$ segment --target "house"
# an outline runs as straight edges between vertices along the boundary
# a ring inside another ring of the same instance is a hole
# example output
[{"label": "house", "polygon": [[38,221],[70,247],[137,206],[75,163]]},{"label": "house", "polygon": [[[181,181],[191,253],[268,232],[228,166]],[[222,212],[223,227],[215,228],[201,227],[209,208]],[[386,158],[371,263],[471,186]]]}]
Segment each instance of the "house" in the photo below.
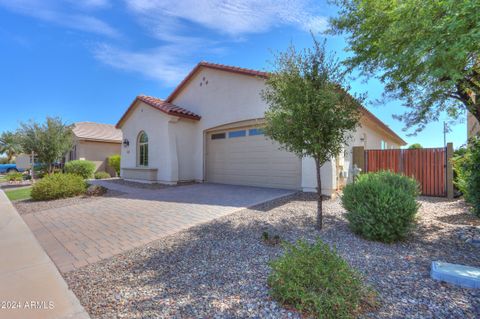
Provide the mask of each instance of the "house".
[{"label": "house", "polygon": [[108,167],[107,162],[107,158],[112,155],[120,154],[121,150],[122,136],[122,131],[116,128],[114,125],[89,122],[78,122],[73,125],[74,144],[71,151],[64,157],[66,162],[73,160],[88,160],[94,162],[96,166],[96,171],[108,171],[113,177],[115,173],[112,168]]},{"label": "house", "polygon": [[[293,189],[308,191],[316,191],[316,178],[314,162],[312,158],[301,158],[280,148],[279,144],[264,137],[262,129],[264,113],[267,107],[260,95],[269,73],[259,71],[205,62],[201,62],[196,66],[165,100],[149,96],[141,95],[135,98],[117,124],[117,128],[122,130],[124,139],[121,154],[121,176],[126,179],[171,184],[175,184],[180,181],[194,181]],[[400,137],[366,109],[362,108],[362,127],[358,128],[350,145],[345,147],[345,153],[322,166],[322,191],[329,196],[339,187],[338,180],[340,175],[345,178],[351,170],[351,146],[362,145],[369,149],[382,148],[397,148],[406,144]]]},{"label": "house", "polygon": [[467,137],[470,138],[480,133],[480,125],[476,118],[469,112],[468,111],[467,120]]}]

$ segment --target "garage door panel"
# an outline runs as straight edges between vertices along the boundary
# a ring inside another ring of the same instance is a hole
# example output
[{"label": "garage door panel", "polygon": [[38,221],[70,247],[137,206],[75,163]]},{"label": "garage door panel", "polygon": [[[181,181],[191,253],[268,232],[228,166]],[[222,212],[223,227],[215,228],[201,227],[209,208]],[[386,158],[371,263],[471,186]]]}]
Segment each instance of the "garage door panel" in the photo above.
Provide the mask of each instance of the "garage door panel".
[{"label": "garage door panel", "polygon": [[207,181],[219,183],[295,189],[299,189],[301,180],[301,160],[294,154],[279,148],[279,144],[268,139],[261,135],[232,138],[228,138],[217,140],[211,140],[209,133],[207,135],[206,177]]}]

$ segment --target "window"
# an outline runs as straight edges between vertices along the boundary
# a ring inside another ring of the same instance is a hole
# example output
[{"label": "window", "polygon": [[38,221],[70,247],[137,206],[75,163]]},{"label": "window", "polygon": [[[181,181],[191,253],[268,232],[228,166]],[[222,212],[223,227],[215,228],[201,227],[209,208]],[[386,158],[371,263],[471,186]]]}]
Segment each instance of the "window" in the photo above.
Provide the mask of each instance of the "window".
[{"label": "window", "polygon": [[249,129],[249,136],[264,135],[264,130],[260,128],[252,128],[254,129]]},{"label": "window", "polygon": [[228,133],[228,137],[231,138],[242,137],[246,136],[246,130],[241,130],[237,131],[232,131]]},{"label": "window", "polygon": [[148,136],[143,130],[139,135],[137,141],[137,165],[140,166],[148,166]]},{"label": "window", "polygon": [[215,133],[217,134],[212,134],[211,137],[212,140],[220,139],[224,139],[226,138],[226,134],[224,133]]}]

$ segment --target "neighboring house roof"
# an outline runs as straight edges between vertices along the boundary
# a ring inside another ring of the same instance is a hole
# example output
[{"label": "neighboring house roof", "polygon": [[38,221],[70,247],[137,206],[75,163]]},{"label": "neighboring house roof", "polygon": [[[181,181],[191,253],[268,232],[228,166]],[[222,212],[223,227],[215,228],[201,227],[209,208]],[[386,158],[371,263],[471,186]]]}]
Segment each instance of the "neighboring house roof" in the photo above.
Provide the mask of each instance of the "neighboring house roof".
[{"label": "neighboring house roof", "polygon": [[[137,97],[122,117],[116,126],[118,127],[130,111],[137,100],[138,99],[168,114],[199,120],[201,117],[187,110],[171,104],[175,98],[187,85],[202,68],[208,68],[233,73],[262,78],[265,79],[269,77],[271,73],[267,72],[219,64],[202,61],[197,64],[168,97],[165,101],[157,98],[146,96],[141,96]],[[406,145],[407,143],[384,123],[369,111],[365,107],[361,106],[362,114],[378,125],[385,133],[389,135],[401,145]]]},{"label": "neighboring house roof", "polygon": [[117,128],[119,128],[130,112],[138,101],[144,102],[146,104],[158,110],[170,115],[196,120],[200,120],[201,118],[200,116],[194,113],[183,108],[177,106],[155,97],[143,95],[138,95],[134,100],[126,111],[116,125]]},{"label": "neighboring house roof", "polygon": [[115,143],[122,143],[122,131],[118,129],[113,125],[90,122],[77,122],[72,129],[73,133],[77,139]]}]

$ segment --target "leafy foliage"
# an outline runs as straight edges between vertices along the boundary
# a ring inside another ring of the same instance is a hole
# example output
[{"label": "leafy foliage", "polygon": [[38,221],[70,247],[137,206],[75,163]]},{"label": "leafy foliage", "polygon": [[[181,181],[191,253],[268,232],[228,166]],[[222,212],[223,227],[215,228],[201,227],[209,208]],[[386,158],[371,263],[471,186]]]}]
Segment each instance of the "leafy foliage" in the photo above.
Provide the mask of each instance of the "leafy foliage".
[{"label": "leafy foliage", "polygon": [[325,43],[321,44],[314,38],[314,48],[298,51],[292,46],[285,52],[277,55],[274,64],[274,72],[266,81],[266,89],[262,92],[262,96],[269,106],[265,114],[266,125],[265,134],[272,139],[277,141],[287,150],[296,154],[301,157],[310,156],[315,160],[317,172],[318,210],[317,228],[322,228],[322,203],[320,167],[326,162],[339,154],[358,123],[360,115],[360,103],[349,94],[342,86],[344,82],[344,74],[335,58],[327,56],[325,49]]},{"label": "leafy foliage", "polygon": [[476,136],[470,140],[466,151],[464,155],[455,156],[453,159],[453,167],[457,177],[454,181],[455,185],[464,195],[466,201],[472,205],[472,211],[480,218],[480,137]]},{"label": "leafy foliage", "polygon": [[99,171],[94,174],[94,178],[97,179],[104,179],[111,178],[110,174],[104,171]]},{"label": "leafy foliage", "polygon": [[343,190],[342,203],[347,212],[346,217],[352,230],[367,239],[390,243],[405,238],[413,226],[419,206],[415,199],[419,194],[419,187],[418,182],[411,178],[387,171],[370,173],[360,175],[355,183],[347,185]]},{"label": "leafy foliage", "polygon": [[45,177],[38,181],[33,185],[31,195],[33,200],[51,200],[55,199],[71,197],[83,194],[86,190],[86,184],[81,176],[73,174],[52,174]]},{"label": "leafy foliage", "polygon": [[413,143],[415,144],[411,144],[408,148],[409,149],[421,149],[424,147],[419,143]]},{"label": "leafy foliage", "polygon": [[299,241],[295,245],[284,243],[287,252],[281,257],[271,263],[272,272],[268,279],[272,297],[281,303],[292,306],[301,312],[305,312],[318,318],[355,318],[364,302],[370,299],[375,299],[372,291],[363,286],[362,281],[358,273],[351,268],[337,253],[319,239],[312,246],[304,241]]},{"label": "leafy foliage", "polygon": [[45,123],[41,124],[31,121],[27,123],[21,123],[20,128],[17,133],[19,137],[19,141],[24,152],[28,153],[35,152],[39,162],[48,166],[48,171],[52,172],[54,163],[59,160],[72,148],[73,142],[73,134],[70,126],[66,125],[58,118],[47,117]]},{"label": "leafy foliage", "polygon": [[108,158],[108,165],[114,169],[118,177],[120,174],[120,170],[121,156],[117,154],[109,157]]},{"label": "leafy foliage", "polygon": [[90,161],[84,160],[74,160],[66,163],[64,167],[66,173],[74,174],[80,176],[84,179],[88,179],[93,177],[96,167],[94,163]]},{"label": "leafy foliage", "polygon": [[416,126],[416,131],[422,130],[429,121],[438,119],[441,112],[446,110],[454,119],[466,109],[480,120],[480,20],[477,15],[480,10],[480,2],[469,0],[464,1],[452,0],[417,0],[401,1],[379,0],[333,0],[340,8],[339,17],[331,19],[331,34],[347,34],[348,49],[354,54],[345,61],[350,69],[358,68],[361,74],[370,77],[379,72],[381,81],[385,83],[386,96],[403,99],[410,111],[398,117],[405,121],[407,128]]},{"label": "leafy foliage", "polygon": [[17,134],[11,132],[5,131],[7,132],[3,132],[0,136],[0,154],[6,154],[6,163],[10,163],[12,161],[13,157],[20,153],[21,151],[21,147],[19,143],[19,139]]},{"label": "leafy foliage", "polygon": [[23,179],[24,175],[22,173],[18,172],[9,172],[5,177],[6,180],[10,182],[17,181],[23,181],[24,177]]}]

